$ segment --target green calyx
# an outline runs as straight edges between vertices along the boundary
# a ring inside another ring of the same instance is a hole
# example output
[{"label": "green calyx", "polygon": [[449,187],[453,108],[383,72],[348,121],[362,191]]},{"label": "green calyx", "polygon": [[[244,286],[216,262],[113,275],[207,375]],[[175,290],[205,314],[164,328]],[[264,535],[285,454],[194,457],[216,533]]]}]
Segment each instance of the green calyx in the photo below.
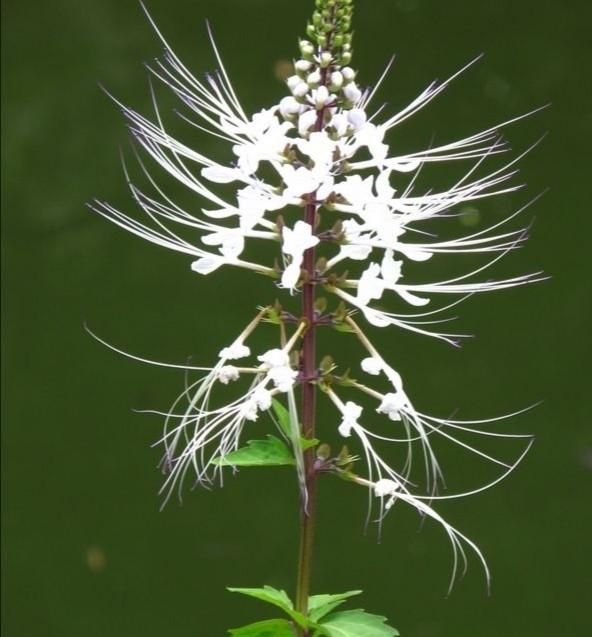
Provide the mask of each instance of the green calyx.
[{"label": "green calyx", "polygon": [[306,29],[307,35],[315,46],[322,51],[330,52],[335,63],[339,65],[346,65],[350,63],[352,55],[352,37],[351,28],[353,12],[353,0],[316,0],[315,4],[316,8]]}]

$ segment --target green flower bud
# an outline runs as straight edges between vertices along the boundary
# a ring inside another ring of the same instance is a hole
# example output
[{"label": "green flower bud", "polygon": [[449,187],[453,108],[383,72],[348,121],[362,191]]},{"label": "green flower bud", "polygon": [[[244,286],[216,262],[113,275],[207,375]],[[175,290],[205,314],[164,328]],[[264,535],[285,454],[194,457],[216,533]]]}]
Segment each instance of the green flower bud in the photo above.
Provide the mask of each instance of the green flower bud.
[{"label": "green flower bud", "polygon": [[[307,35],[312,41],[303,40],[300,44],[300,48],[303,59],[309,61],[314,60],[316,46],[326,50],[331,56],[331,63],[348,64],[351,60],[351,43],[352,39],[351,28],[353,12],[353,0],[316,0],[312,18],[306,29]],[[323,68],[327,67],[326,62]]]},{"label": "green flower bud", "polygon": [[299,43],[300,52],[305,59],[309,59],[314,53],[314,45],[310,41],[306,40],[301,40]]}]

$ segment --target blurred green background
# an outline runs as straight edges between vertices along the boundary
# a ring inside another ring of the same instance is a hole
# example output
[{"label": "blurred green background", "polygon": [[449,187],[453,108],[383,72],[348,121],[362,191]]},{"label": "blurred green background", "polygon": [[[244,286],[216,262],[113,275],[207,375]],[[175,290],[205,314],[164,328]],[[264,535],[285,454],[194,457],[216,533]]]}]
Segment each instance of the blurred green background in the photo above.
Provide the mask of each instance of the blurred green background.
[{"label": "blurred green background", "polygon": [[[159,512],[159,450],[150,447],[161,431],[158,419],[131,413],[134,407],[166,408],[184,382],[181,373],[132,363],[103,348],[83,331],[84,320],[103,337],[129,351],[160,360],[209,362],[250,317],[255,305],[271,300],[268,283],[246,274],[224,271],[203,279],[189,271],[189,259],[143,243],[88,212],[84,203],[96,196],[131,210],[117,151],[128,142],[119,113],[97,87],[98,82],[143,113],[151,110],[143,62],[162,52],[136,0],[3,1],[3,140],[4,390],[3,413],[3,626],[6,636],[212,637],[269,612],[256,602],[231,596],[223,587],[271,584],[292,590],[296,545],[296,496],[290,471],[243,472],[221,490],[188,492],[181,507],[174,502]],[[506,131],[517,152],[550,130],[543,144],[521,162],[521,174],[529,189],[510,198],[515,208],[546,188],[550,189],[525,216],[534,219],[531,241],[495,272],[506,274],[542,269],[553,276],[547,283],[474,299],[460,307],[460,328],[477,334],[460,350],[397,331],[375,336],[403,374],[412,397],[424,410],[445,415],[457,406],[464,417],[490,416],[545,400],[506,428],[536,433],[536,444],[520,469],[500,486],[475,498],[447,503],[439,509],[482,547],[493,571],[493,592],[488,597],[477,561],[447,599],[451,555],[443,532],[429,524],[419,533],[417,517],[401,508],[386,520],[382,543],[363,533],[365,496],[329,479],[322,484],[314,585],[318,593],[364,588],[363,606],[388,616],[404,637],[512,637],[590,634],[592,438],[589,415],[591,338],[589,167],[591,122],[589,77],[591,5],[586,1],[357,0],[355,62],[363,82],[371,84],[393,52],[398,59],[380,95],[393,110],[402,107],[434,78],[444,78],[482,51],[487,55],[431,106],[392,134],[391,146],[413,147],[465,135],[551,101],[552,107]],[[210,18],[236,89],[249,112],[276,102],[284,92],[274,75],[277,61],[293,57],[313,2],[280,0],[150,0],[150,11],[177,51],[197,75],[215,67],[203,24]],[[454,486],[474,486],[478,464],[451,453],[448,460]],[[478,215],[497,211],[484,203]]]}]

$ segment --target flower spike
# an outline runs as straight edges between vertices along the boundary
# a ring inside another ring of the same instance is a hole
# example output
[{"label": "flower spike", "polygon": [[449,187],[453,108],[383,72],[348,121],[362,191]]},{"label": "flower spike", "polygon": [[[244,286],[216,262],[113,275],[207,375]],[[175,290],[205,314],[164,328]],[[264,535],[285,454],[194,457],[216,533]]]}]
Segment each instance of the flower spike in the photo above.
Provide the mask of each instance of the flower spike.
[{"label": "flower spike", "polygon": [[[379,524],[398,501],[442,525],[453,549],[452,583],[466,565],[467,548],[475,553],[490,580],[487,564],[477,545],[442,518],[433,506],[438,500],[468,496],[494,486],[515,469],[532,444],[530,437],[490,429],[492,424],[510,416],[466,421],[429,415],[414,406],[400,374],[363,331],[363,322],[378,328],[393,327],[436,338],[457,346],[462,335],[440,330],[447,311],[477,293],[498,291],[544,280],[540,272],[496,278],[488,275],[500,260],[522,247],[529,228],[513,225],[529,204],[474,228],[456,223],[469,207],[518,191],[517,164],[536,144],[513,158],[501,131],[530,113],[464,136],[406,153],[389,143],[388,133],[425,107],[480,58],[471,61],[443,82],[433,82],[397,113],[387,114],[385,105],[374,108],[378,85],[385,84],[393,63],[392,58],[374,88],[364,88],[352,63],[353,0],[317,0],[281,99],[251,115],[241,106],[208,23],[207,30],[217,69],[199,80],[175,53],[142,3],[142,7],[164,50],[161,56],[147,65],[153,112],[149,118],[111,96],[130,129],[133,152],[147,187],[138,185],[124,160],[123,172],[138,213],[132,215],[98,199],[89,208],[125,230],[158,246],[189,256],[187,267],[205,277],[229,265],[273,278],[275,291],[291,302],[300,295],[301,311],[265,305],[234,341],[221,348],[216,363],[205,367],[159,364],[201,374],[196,380],[189,380],[169,410],[164,414],[163,494],[166,501],[188,483],[206,485],[223,480],[224,467],[233,465],[246,435],[265,411],[272,415],[297,473],[304,525],[310,512],[308,499],[318,473],[333,473],[369,489],[370,512],[379,508]],[[442,441],[497,467],[498,476],[486,484],[442,496],[445,469],[436,449]],[[362,381],[339,369],[340,361],[316,364],[316,329],[328,326],[355,337],[361,347],[359,365]],[[321,390],[335,410],[335,418],[318,435],[352,439],[366,465],[365,477],[350,470],[353,455],[331,458],[315,432],[315,391]],[[211,157],[173,135],[156,97],[161,89],[171,91],[182,107],[176,113],[183,124],[215,139],[228,150]],[[499,458],[474,439],[510,438],[522,445],[514,459]],[[420,184],[444,163],[459,167],[457,177],[445,188],[427,188]],[[467,256],[479,261],[456,275],[434,275],[438,260],[455,256],[460,263]],[[263,322],[279,326],[279,336],[258,352],[249,337]],[[185,189],[192,203],[184,207],[172,197],[162,177]],[[403,449],[398,465],[384,451],[390,445]],[[300,590],[299,612],[307,609],[307,595]],[[440,294],[449,300],[439,306],[434,299]],[[322,288],[330,300],[314,296]],[[155,362],[132,355],[136,361]]]}]

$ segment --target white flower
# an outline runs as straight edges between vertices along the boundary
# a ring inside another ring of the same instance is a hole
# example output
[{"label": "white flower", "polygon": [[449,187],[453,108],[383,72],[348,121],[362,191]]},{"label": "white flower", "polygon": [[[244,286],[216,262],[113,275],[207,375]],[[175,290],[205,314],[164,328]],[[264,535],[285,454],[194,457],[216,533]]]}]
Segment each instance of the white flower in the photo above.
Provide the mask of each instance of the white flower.
[{"label": "white flower", "polygon": [[297,282],[300,274],[300,268],[304,253],[308,249],[315,246],[319,243],[319,238],[313,234],[310,224],[303,221],[297,221],[293,229],[286,226],[283,228],[282,237],[283,241],[282,246],[283,253],[291,257],[291,262],[284,272],[282,279],[282,286],[293,290]]},{"label": "white flower", "polygon": [[333,162],[333,158],[336,148],[336,143],[332,140],[323,132],[314,132],[309,135],[307,139],[300,139],[295,141],[296,145],[301,152],[309,157],[314,163],[317,174],[322,175],[322,171],[327,172]]},{"label": "white flower", "polygon": [[286,266],[283,273],[282,272],[281,283],[282,287],[287,289],[294,290],[300,278],[301,270],[301,263],[294,261],[287,266]]},{"label": "white flower", "polygon": [[374,485],[374,492],[377,497],[384,497],[388,495],[393,495],[396,491],[400,489],[400,485],[398,482],[388,479],[382,479],[377,481]]},{"label": "white flower", "polygon": [[269,370],[268,374],[274,385],[279,392],[286,393],[293,387],[298,375],[297,371],[288,366],[282,366],[280,367],[276,367]]},{"label": "white flower", "polygon": [[202,257],[191,263],[191,269],[196,272],[203,275],[207,275],[216,270],[227,262],[225,258],[217,256],[213,256]]},{"label": "white flower", "polygon": [[296,168],[290,164],[286,164],[279,169],[283,180],[286,186],[283,193],[286,198],[299,198],[314,192],[319,184],[319,180],[313,171],[303,166]]},{"label": "white flower", "polygon": [[289,356],[285,349],[275,349],[269,350],[257,358],[262,364],[260,368],[267,371],[267,375],[272,381],[277,390],[283,393],[288,392],[293,386],[298,375],[298,371],[291,369]]},{"label": "white flower", "polygon": [[358,302],[362,305],[367,305],[372,300],[381,298],[385,288],[385,282],[379,277],[380,273],[380,265],[372,262],[364,272],[363,272],[357,285],[357,296]]},{"label": "white flower", "polygon": [[264,365],[261,366],[265,369],[270,369],[289,365],[289,355],[282,349],[275,348],[267,351],[256,358]]},{"label": "white flower", "polygon": [[402,261],[396,261],[393,257],[393,250],[390,249],[385,250],[383,259],[381,263],[381,275],[386,284],[387,285],[392,288],[397,283],[401,276]]},{"label": "white flower", "polygon": [[383,366],[381,359],[372,356],[366,358],[361,361],[362,370],[371,375],[377,375],[381,373]]},{"label": "white flower", "polygon": [[254,422],[258,419],[258,408],[257,401],[252,398],[243,404],[239,413],[242,419]]},{"label": "white flower", "polygon": [[362,407],[351,401],[345,403],[342,409],[342,419],[338,429],[339,433],[344,437],[350,437],[352,428],[358,426],[358,420],[361,416],[363,411]]},{"label": "white flower", "polygon": [[245,243],[243,233],[239,227],[234,229],[225,229],[202,237],[203,244],[213,246],[220,246],[220,253],[227,259],[236,259],[243,251]]},{"label": "white flower", "polygon": [[240,374],[238,368],[231,365],[227,365],[220,368],[218,372],[218,380],[223,384],[229,384],[229,382],[238,380]]},{"label": "white flower", "polygon": [[228,347],[223,348],[219,353],[219,358],[226,360],[234,360],[246,357],[250,355],[250,348],[242,343],[241,342],[237,342]]},{"label": "white flower", "polygon": [[258,387],[254,393],[252,399],[255,403],[260,411],[264,411],[270,409],[272,402],[272,396],[271,392],[263,387]]},{"label": "white flower", "polygon": [[393,393],[389,393],[385,394],[380,405],[376,410],[379,413],[384,413],[392,420],[397,421],[401,420],[401,413],[406,404],[406,398],[401,392],[397,392]]},{"label": "white flower", "polygon": [[374,485],[374,492],[377,497],[383,499],[388,495],[388,500],[384,504],[384,508],[388,511],[395,504],[397,493],[400,490],[401,486],[397,481],[389,479],[379,479]]}]

